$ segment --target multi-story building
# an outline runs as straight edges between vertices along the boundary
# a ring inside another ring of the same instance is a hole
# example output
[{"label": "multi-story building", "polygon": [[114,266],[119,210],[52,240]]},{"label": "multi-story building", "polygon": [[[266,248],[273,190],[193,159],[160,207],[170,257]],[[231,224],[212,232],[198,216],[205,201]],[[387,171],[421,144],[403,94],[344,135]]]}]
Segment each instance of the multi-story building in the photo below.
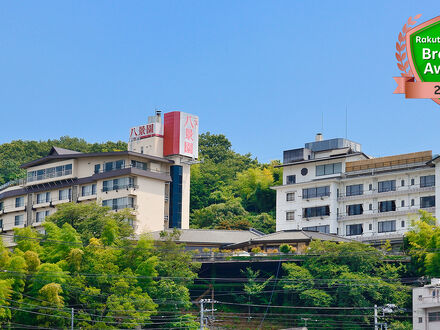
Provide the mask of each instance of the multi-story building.
[{"label": "multi-story building", "polygon": [[436,195],[436,173],[435,164],[438,158],[432,159],[432,151],[425,151],[388,157],[372,158],[362,152],[360,144],[342,138],[322,140],[322,135],[318,134],[315,142],[308,143],[302,148],[284,151],[283,160],[283,185],[272,188],[277,191],[276,206],[276,231],[294,229],[313,230],[341,235],[372,242],[386,239],[401,241],[403,233],[407,231],[410,224],[410,217],[422,209],[435,214]]},{"label": "multi-story building", "polygon": [[13,228],[29,226],[39,228],[46,217],[55,211],[59,204],[70,202],[80,203],[97,202],[114,210],[126,208],[132,209],[136,215],[136,221],[132,224],[136,233],[161,230],[168,228],[189,228],[189,209],[190,165],[197,158],[198,140],[198,117],[179,112],[166,113],[163,126],[160,111],[155,116],[149,117],[149,123],[131,129],[130,134],[129,151],[94,153],[84,153],[53,147],[47,156],[22,165],[27,172],[25,178],[3,185],[0,189],[0,229],[4,232],[11,232]]},{"label": "multi-story building", "polygon": [[433,330],[440,329],[440,279],[436,278],[433,278],[430,284],[423,287],[415,288],[413,290],[413,330]]}]

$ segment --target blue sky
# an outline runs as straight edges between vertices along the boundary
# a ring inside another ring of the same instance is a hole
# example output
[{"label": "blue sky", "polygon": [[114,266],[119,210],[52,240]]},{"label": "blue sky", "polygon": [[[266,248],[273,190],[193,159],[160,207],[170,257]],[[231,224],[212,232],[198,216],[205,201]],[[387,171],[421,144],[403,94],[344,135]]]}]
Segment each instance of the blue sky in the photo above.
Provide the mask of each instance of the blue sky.
[{"label": "blue sky", "polygon": [[420,22],[439,15],[438,2],[394,1],[207,1],[149,1],[3,1],[0,5],[0,143],[21,139],[43,140],[67,135],[84,138],[92,143],[110,140],[128,140],[129,127],[144,123],[156,108],[166,111],[179,110],[199,115],[201,132],[223,133],[231,140],[234,150],[242,153],[250,152],[261,161],[281,158],[283,149],[299,147],[312,140],[320,130],[324,116],[324,138],[345,137],[345,113],[348,108],[348,138],[362,143],[364,152],[376,156],[428,150],[440,154],[440,106],[430,100],[407,100],[401,95],[392,95],[396,83],[391,77],[399,75],[394,54],[397,36],[408,17],[421,13]]}]

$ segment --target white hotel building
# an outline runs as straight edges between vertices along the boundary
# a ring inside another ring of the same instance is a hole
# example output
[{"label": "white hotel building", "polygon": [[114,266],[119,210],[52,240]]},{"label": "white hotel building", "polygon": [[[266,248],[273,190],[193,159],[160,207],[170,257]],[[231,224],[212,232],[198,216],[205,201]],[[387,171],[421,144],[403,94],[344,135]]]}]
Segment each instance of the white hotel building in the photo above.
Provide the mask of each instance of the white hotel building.
[{"label": "white hotel building", "polygon": [[440,187],[434,183],[440,181],[440,166],[435,166],[439,158],[433,158],[431,151],[425,151],[388,157],[372,158],[362,152],[360,144],[342,138],[322,140],[322,134],[317,134],[315,142],[306,143],[304,148],[283,151],[283,185],[274,187],[277,193],[276,202],[276,230],[304,229],[336,234],[374,243],[388,239],[392,242],[399,242],[410,225],[411,218],[415,217],[421,209],[435,214],[435,204],[439,205]]}]

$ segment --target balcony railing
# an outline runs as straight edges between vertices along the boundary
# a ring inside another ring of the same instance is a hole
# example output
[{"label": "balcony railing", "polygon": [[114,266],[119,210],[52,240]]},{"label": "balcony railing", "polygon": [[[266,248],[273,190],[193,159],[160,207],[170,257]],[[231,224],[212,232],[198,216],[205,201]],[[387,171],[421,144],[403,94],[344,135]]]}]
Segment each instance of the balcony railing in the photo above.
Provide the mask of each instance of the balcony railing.
[{"label": "balcony railing", "polygon": [[338,201],[350,201],[360,199],[380,197],[404,195],[412,193],[427,192],[435,191],[435,186],[421,187],[418,185],[413,185],[411,186],[401,187],[397,187],[396,190],[383,192],[379,192],[375,189],[371,190],[366,190],[363,194],[347,196],[346,194],[338,194]]},{"label": "balcony railing", "polygon": [[24,178],[19,178],[21,179],[16,179],[5,183],[1,185],[0,186],[0,191],[5,189],[9,187],[15,186],[22,185],[26,184],[26,179]]},{"label": "balcony railing", "polygon": [[361,214],[355,215],[339,214],[337,217],[338,220],[353,220],[369,218],[379,218],[383,217],[396,216],[410,214],[416,214],[419,210],[423,210],[432,213],[435,211],[435,207],[421,208],[411,207],[413,208],[407,207],[400,207],[393,211],[382,212],[378,212],[378,209],[373,210],[369,210]]},{"label": "balcony railing", "polygon": [[100,190],[103,192],[106,192],[118,190],[129,189],[133,188],[134,189],[138,189],[138,185],[132,184],[125,184],[121,185],[115,185],[111,187],[106,187]]},{"label": "balcony railing", "polygon": [[141,167],[129,164],[127,165],[115,167],[111,169],[101,169],[98,171],[95,170],[94,173],[95,174],[105,173],[124,169],[133,168],[145,171],[150,172],[158,173],[169,174],[169,171],[165,171],[148,168],[146,169],[141,168]]}]

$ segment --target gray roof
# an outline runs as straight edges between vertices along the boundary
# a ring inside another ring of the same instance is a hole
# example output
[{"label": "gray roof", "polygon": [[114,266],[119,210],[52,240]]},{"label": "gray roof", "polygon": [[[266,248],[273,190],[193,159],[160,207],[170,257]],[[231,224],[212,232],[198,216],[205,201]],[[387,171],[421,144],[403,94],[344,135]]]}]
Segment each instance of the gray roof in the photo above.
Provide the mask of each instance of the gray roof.
[{"label": "gray roof", "polygon": [[58,147],[53,146],[50,151],[49,154],[50,155],[67,155],[76,154],[80,154],[81,152],[71,150]]},{"label": "gray roof", "polygon": [[296,242],[316,240],[328,241],[339,242],[353,242],[353,240],[342,237],[337,235],[331,234],[327,234],[319,232],[314,231],[294,230],[286,230],[253,238],[239,243],[240,245],[247,244],[270,243],[268,242],[277,243],[283,243]]},{"label": "gray roof", "polygon": [[[230,244],[237,243],[250,240],[254,238],[260,237],[264,234],[255,229],[245,230],[225,230],[203,229],[182,229],[178,231],[182,232],[178,241],[184,243],[199,243],[222,244]],[[155,240],[161,240],[160,235],[161,231],[156,231],[151,233],[152,238]],[[173,232],[170,229],[165,231]]]},{"label": "gray roof", "polygon": [[91,157],[97,157],[120,156],[134,156],[150,160],[159,162],[171,164],[175,162],[166,158],[148,155],[131,151],[123,151],[105,152],[83,153],[66,149],[59,148],[54,146],[48,156],[34,160],[30,162],[21,165],[21,168],[27,168],[38,165],[44,164],[51,161],[55,160],[68,159],[73,159]]}]

